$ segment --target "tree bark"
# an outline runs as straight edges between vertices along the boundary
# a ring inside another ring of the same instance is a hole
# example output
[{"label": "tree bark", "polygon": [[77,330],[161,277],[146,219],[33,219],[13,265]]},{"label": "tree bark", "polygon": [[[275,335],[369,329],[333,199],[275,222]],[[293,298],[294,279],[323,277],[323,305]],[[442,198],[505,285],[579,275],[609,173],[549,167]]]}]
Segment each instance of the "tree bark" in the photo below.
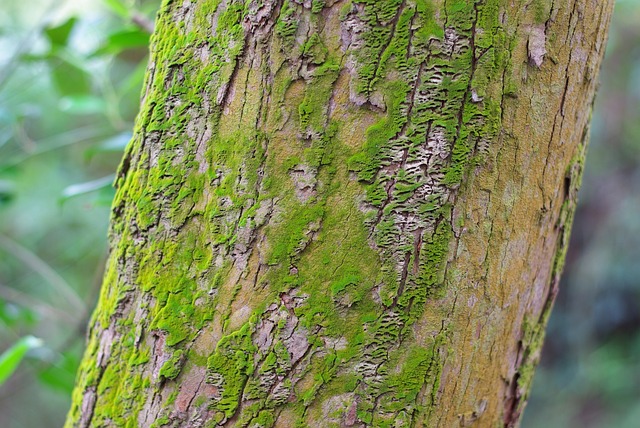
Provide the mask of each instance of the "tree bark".
[{"label": "tree bark", "polygon": [[134,134],[119,171],[110,232],[110,257],[66,427],[187,427],[240,426],[261,427],[387,427],[517,426],[524,406],[562,268],[582,170],[590,114],[613,1],[591,0],[468,1],[456,0],[166,0],[159,14],[141,109]]}]

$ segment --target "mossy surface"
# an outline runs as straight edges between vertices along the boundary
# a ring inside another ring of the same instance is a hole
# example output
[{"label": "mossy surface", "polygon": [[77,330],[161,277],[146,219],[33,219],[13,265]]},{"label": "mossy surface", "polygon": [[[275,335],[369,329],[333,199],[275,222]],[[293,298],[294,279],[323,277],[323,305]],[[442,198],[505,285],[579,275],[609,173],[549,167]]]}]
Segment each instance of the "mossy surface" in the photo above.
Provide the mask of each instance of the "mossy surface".
[{"label": "mossy surface", "polygon": [[[456,311],[458,295],[468,292],[464,266],[454,265],[465,249],[463,231],[475,225],[461,212],[476,171],[494,167],[503,130],[506,90],[514,84],[513,50],[523,46],[521,33],[506,30],[500,16],[513,10],[503,1],[358,0],[337,2],[205,0],[195,2],[165,1],[158,19],[141,112],[116,181],[109,264],[67,426],[149,425],[176,426],[199,419],[207,426],[309,426],[320,420],[326,426],[436,426],[447,362],[465,321]],[[525,330],[525,347],[533,354],[540,340],[539,325]],[[537,2],[523,19],[538,20],[551,13],[546,2]],[[535,360],[532,356],[521,368],[521,387],[526,389]],[[569,202],[562,223],[567,225],[572,212]],[[490,224],[486,229],[498,236],[500,225]],[[560,269],[562,255],[560,250],[554,272]]]},{"label": "mossy surface", "polygon": [[[309,12],[292,2],[284,2],[274,22],[275,36],[270,49],[293,49],[308,69],[294,122],[283,129],[232,127],[233,121],[268,120],[272,106],[259,107],[269,94],[256,73],[242,65],[248,49],[245,24],[259,14],[251,2],[199,2],[185,15],[176,3],[165,4],[154,39],[154,57],[136,133],[116,185],[120,187],[114,204],[116,216],[111,264],[118,264],[119,277],[111,267],[95,326],[106,328],[117,317],[116,326],[132,325],[143,312],[150,321],[137,348],[121,346],[142,376],[145,360],[135,352],[151,353],[149,337],[159,336],[166,355],[157,375],[166,382],[180,379],[186,348],[210,322],[222,322],[222,334],[206,363],[207,383],[218,389],[207,410],[220,423],[233,418],[246,395],[260,401],[242,409],[241,418],[267,424],[274,416],[263,411],[278,404],[280,399],[253,378],[270,375],[287,377],[276,384],[300,398],[298,414],[301,419],[338,377],[338,371],[355,370],[345,392],[358,395],[358,418],[374,422],[373,405],[380,395],[411,421],[418,390],[423,386],[434,349],[410,362],[400,358],[401,344],[411,340],[411,326],[420,316],[427,299],[438,295],[445,283],[444,272],[452,238],[449,203],[473,155],[475,139],[492,137],[485,130],[498,128],[489,108],[469,104],[471,83],[477,65],[474,36],[479,10],[465,3],[447,4],[447,23],[436,17],[429,2],[357,1],[339,19],[361,19],[365,29],[360,49],[344,52],[334,35],[322,30],[324,2],[314,2]],[[245,254],[259,228],[267,243],[262,274],[256,274],[269,299],[293,293],[297,305],[280,322],[280,332],[295,321],[307,353],[301,374],[292,373],[292,344],[276,339],[268,349],[259,349],[253,341],[269,314],[266,305],[252,308],[252,318],[234,328],[232,303],[244,289],[240,283],[229,283],[235,268],[248,274],[250,254]],[[358,114],[331,118],[337,82],[350,54],[353,59],[351,89],[366,99],[384,99],[383,115],[365,131],[360,151],[351,141],[341,142],[346,127],[358,126]],[[110,370],[130,370],[121,359],[116,366],[109,365],[98,382],[103,390],[124,388],[120,379],[108,377]],[[297,77],[289,72],[278,76],[281,100],[271,101],[289,109],[288,88]],[[94,418],[107,417],[114,411],[105,401],[94,408]],[[257,221],[258,211],[277,200],[278,214],[267,212]],[[429,151],[441,161],[415,169]],[[404,215],[418,215],[420,224],[398,224]],[[362,366],[378,366],[375,385]],[[276,139],[293,137],[288,147],[274,147]],[[302,185],[291,178],[299,171],[309,176]],[[405,377],[414,379],[416,387],[399,388]],[[246,95],[230,99],[228,84]],[[429,174],[444,176],[435,185],[424,180]],[[363,191],[370,209],[356,206]],[[325,350],[327,340],[341,344],[334,351]],[[128,300],[139,291],[146,293],[131,306]],[[216,31],[210,31],[210,16],[217,18]],[[402,374],[385,378],[395,365]],[[136,399],[140,407],[146,395],[138,390]],[[361,185],[346,178],[353,170]],[[221,110],[226,105],[234,110],[229,116]],[[427,192],[424,206],[417,200]],[[294,380],[302,378],[294,393]],[[282,63],[294,65],[293,57]]]}]

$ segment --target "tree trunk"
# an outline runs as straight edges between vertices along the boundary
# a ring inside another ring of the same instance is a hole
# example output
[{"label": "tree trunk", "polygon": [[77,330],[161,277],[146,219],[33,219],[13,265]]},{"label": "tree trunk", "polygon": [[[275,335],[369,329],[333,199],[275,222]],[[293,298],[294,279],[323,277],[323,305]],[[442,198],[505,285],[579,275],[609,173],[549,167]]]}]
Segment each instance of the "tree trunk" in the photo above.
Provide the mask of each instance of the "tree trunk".
[{"label": "tree trunk", "polygon": [[592,103],[613,0],[477,0],[166,0],[159,14],[141,109],[133,138],[119,172],[110,233],[111,251],[100,301],[93,318],[67,426],[180,427],[248,426],[255,427],[389,427],[516,426],[524,406],[563,264],[582,169]]}]

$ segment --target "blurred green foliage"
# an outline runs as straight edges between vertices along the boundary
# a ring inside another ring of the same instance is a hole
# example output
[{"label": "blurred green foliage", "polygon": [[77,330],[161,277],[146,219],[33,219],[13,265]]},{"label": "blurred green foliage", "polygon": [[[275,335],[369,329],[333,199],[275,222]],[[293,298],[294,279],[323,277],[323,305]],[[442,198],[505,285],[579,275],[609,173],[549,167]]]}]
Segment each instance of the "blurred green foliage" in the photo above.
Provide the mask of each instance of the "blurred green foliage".
[{"label": "blurred green foliage", "polygon": [[149,37],[160,0],[2,0],[0,7],[0,354],[28,334],[44,339],[43,346],[30,350],[23,346],[15,346],[10,366],[26,353],[26,359],[18,369],[0,388],[0,428],[51,427],[62,425],[70,400],[70,395],[83,346],[86,325],[99,288],[106,250],[106,235],[114,172],[131,134],[146,66]]},{"label": "blurred green foliage", "polygon": [[[146,61],[147,46],[159,0],[2,0],[0,7],[0,351],[5,351],[29,334],[44,338],[44,345],[30,350],[20,346],[28,358],[0,389],[0,428],[51,427],[62,426],[82,349],[88,316],[96,299],[104,263],[112,177],[133,128]],[[532,397],[523,422],[524,428],[585,427],[636,427],[640,412],[640,267],[640,195],[632,190],[640,187],[640,25],[640,0],[618,0],[594,121],[594,129],[580,205],[560,296],[551,320],[542,364],[536,375]]]}]

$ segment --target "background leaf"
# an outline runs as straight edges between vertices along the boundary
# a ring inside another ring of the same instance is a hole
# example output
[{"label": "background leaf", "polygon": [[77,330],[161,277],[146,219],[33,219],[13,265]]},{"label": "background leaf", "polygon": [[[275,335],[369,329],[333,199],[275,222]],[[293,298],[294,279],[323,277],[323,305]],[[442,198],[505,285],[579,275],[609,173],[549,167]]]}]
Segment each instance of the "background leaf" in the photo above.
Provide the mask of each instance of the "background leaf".
[{"label": "background leaf", "polygon": [[119,0],[103,0],[104,3],[114,12],[124,18],[128,18],[130,12],[129,8],[123,1]]},{"label": "background leaf", "polygon": [[0,386],[13,374],[28,351],[35,348],[42,346],[42,340],[32,336],[27,336],[22,338],[0,356]]},{"label": "background leaf", "polygon": [[79,95],[88,93],[91,89],[91,83],[90,76],[78,61],[74,61],[67,57],[61,56],[60,52],[52,57],[48,60],[52,70],[52,77],[60,95]]},{"label": "background leaf", "polygon": [[66,46],[70,35],[73,29],[77,22],[77,17],[70,17],[67,21],[62,24],[58,26],[53,27],[49,27],[44,30],[44,33],[51,43],[52,47]]},{"label": "background leaf", "polygon": [[128,49],[137,48],[142,48],[147,49],[150,41],[150,34],[139,29],[127,29],[115,32],[109,35],[104,45],[96,53],[101,55],[108,53],[116,54]]},{"label": "background leaf", "polygon": [[87,182],[74,184],[67,187],[63,190],[61,200],[64,201],[70,198],[81,195],[96,191],[111,186],[115,178],[114,174]]}]

